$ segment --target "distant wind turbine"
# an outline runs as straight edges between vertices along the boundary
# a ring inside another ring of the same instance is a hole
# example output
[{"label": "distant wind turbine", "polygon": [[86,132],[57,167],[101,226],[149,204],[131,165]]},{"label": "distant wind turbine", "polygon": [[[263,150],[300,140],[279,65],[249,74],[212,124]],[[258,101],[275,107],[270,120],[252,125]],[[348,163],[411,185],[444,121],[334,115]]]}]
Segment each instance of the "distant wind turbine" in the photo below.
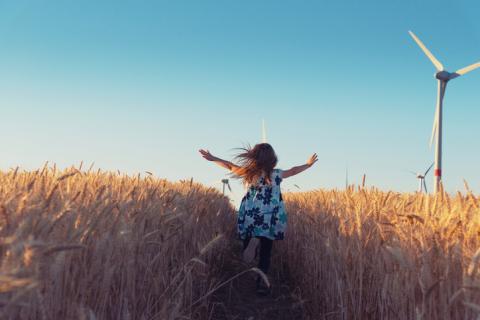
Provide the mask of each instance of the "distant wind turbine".
[{"label": "distant wind turbine", "polygon": [[216,180],[214,181],[209,183],[210,185],[214,184],[213,185],[217,186],[220,184],[222,184],[222,193],[224,196],[227,187],[230,192],[230,193],[234,194],[234,193],[231,187],[230,182],[228,178],[225,178],[220,180]]},{"label": "distant wind turbine", "polygon": [[221,181],[223,185],[222,192],[224,196],[225,194],[225,187],[227,186],[230,192],[232,192],[231,185],[230,187],[229,179],[225,179],[227,178],[221,180]]},{"label": "distant wind turbine", "polygon": [[427,187],[425,182],[425,178],[428,173],[431,169],[433,167],[434,163],[433,162],[425,172],[424,174],[418,173],[416,173],[412,171],[409,171],[414,175],[415,175],[418,180],[419,180],[418,191],[420,193],[422,193],[424,188],[426,194],[428,192]]},{"label": "distant wind turbine", "polygon": [[435,153],[435,158],[434,165],[435,163],[434,178],[434,192],[436,193],[439,191],[442,173],[442,124],[443,102],[447,84],[449,81],[476,69],[480,67],[480,62],[471,65],[451,73],[445,70],[444,67],[426,47],[416,35],[411,31],[409,33],[414,40],[434,65],[437,71],[434,75],[438,82],[437,102],[432,131],[430,145],[431,146],[434,139],[436,136]]},{"label": "distant wind turbine", "polygon": [[262,120],[262,143],[267,143],[267,138],[266,131],[265,120]]},{"label": "distant wind turbine", "polygon": [[348,173],[348,166],[346,167],[345,182],[345,189],[348,189],[349,184]]}]

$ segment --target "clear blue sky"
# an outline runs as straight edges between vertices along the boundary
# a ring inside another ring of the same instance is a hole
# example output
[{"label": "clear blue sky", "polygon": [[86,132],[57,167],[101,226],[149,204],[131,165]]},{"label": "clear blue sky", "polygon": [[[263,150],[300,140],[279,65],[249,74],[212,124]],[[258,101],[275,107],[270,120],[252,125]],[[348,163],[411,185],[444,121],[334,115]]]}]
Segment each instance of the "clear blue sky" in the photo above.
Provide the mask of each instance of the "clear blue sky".
[{"label": "clear blue sky", "polygon": [[[436,86],[433,67],[406,32],[411,29],[419,36],[446,67],[452,71],[480,60],[479,1],[190,1],[0,1],[0,168],[5,169],[19,165],[25,168],[37,168],[47,160],[63,167],[81,162],[95,163],[97,167],[134,173],[148,170],[172,180],[193,177],[205,184],[222,178],[225,172],[199,157],[197,150],[203,147],[222,157],[230,157],[235,147],[261,140],[261,119],[266,119],[269,141],[279,154],[281,169],[303,163],[313,151],[319,154],[318,166],[286,183],[287,190],[295,183],[305,189],[343,187],[347,165],[351,182],[359,183],[363,173],[367,173],[367,183],[385,189],[413,192],[418,184],[408,170],[418,171],[427,167],[434,158],[428,145],[435,105]],[[462,178],[466,178],[476,192],[480,191],[480,128],[480,69],[450,83],[445,99],[444,146],[444,181],[451,192],[463,188]],[[235,184],[236,193],[242,193],[240,186]]]}]

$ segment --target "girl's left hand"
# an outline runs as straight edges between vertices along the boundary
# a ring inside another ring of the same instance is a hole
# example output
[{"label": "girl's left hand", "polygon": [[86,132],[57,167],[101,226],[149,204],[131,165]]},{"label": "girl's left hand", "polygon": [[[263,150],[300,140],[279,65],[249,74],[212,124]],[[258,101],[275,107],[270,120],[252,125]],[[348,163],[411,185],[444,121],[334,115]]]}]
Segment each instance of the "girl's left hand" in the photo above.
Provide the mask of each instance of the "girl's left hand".
[{"label": "girl's left hand", "polygon": [[312,155],[307,161],[307,165],[311,167],[314,163],[318,161],[318,157],[316,153]]},{"label": "girl's left hand", "polygon": [[208,150],[200,149],[199,152],[201,153],[202,157],[209,161],[215,161],[216,159],[217,158],[213,156]]}]

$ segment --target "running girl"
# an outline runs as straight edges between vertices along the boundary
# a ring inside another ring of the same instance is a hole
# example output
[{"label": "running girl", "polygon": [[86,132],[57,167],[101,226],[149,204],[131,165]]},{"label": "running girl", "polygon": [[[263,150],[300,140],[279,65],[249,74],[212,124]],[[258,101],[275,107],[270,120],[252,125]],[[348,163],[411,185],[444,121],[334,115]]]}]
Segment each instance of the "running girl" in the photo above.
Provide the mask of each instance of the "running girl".
[{"label": "running girl", "polygon": [[[287,216],[280,188],[282,180],[295,175],[309,168],[318,160],[316,154],[312,155],[304,165],[297,166],[287,170],[275,169],[278,159],[272,146],[267,143],[261,143],[253,147],[241,148],[242,152],[235,157],[237,164],[215,157],[207,150],[200,150],[201,155],[208,161],[212,161],[231,172],[234,177],[242,179],[247,191],[241,202],[238,215],[237,226],[238,235],[243,242],[243,257],[246,262],[250,262],[254,259],[257,252],[257,248],[260,244],[258,268],[267,274],[269,267],[273,240],[284,240],[287,222]],[[270,288],[257,278],[257,293],[262,294],[269,294]]]}]

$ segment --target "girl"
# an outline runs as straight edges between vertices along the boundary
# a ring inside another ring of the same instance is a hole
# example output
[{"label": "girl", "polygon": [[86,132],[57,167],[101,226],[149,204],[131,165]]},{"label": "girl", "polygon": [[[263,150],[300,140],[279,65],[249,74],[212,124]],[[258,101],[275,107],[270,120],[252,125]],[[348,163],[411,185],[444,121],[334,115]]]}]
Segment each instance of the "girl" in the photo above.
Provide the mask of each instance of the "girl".
[{"label": "girl", "polygon": [[[237,229],[239,237],[243,242],[243,257],[246,262],[251,262],[255,257],[260,244],[258,268],[267,275],[269,267],[273,240],[284,240],[287,218],[280,188],[282,180],[295,175],[309,168],[318,160],[315,153],[308,159],[306,164],[294,167],[288,170],[275,169],[278,159],[271,145],[267,143],[261,143],[253,147],[241,148],[242,152],[234,158],[238,161],[238,165],[214,156],[207,150],[198,150],[206,160],[214,162],[218,165],[230,171],[234,177],[242,179],[244,184],[248,189],[240,204],[237,223]],[[257,278],[257,292],[264,295],[269,293],[270,287]]]}]

